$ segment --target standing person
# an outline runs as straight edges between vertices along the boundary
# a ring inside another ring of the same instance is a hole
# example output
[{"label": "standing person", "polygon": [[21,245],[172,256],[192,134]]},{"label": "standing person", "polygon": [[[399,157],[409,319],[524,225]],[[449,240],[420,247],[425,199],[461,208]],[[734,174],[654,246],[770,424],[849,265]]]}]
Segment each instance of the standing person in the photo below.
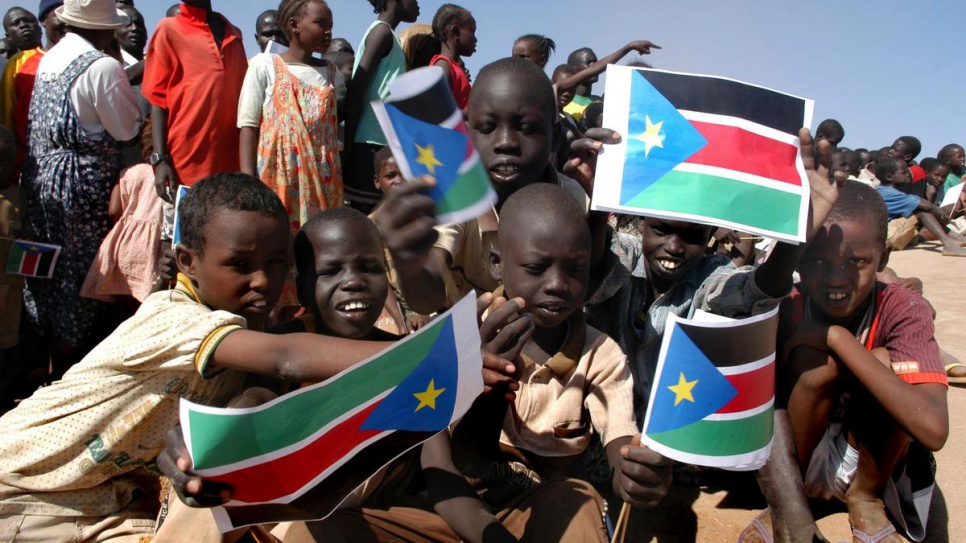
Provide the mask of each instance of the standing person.
[{"label": "standing person", "polygon": [[[14,130],[14,112],[16,105],[15,79],[22,70],[24,64],[34,56],[43,53],[41,27],[37,17],[22,7],[12,7],[4,14],[3,25],[7,38],[12,41],[18,52],[11,56],[5,68],[0,81],[0,124]],[[30,75],[36,74],[34,70]]]},{"label": "standing person", "polygon": [[129,19],[129,24],[115,32],[115,37],[120,47],[120,52],[125,70],[132,85],[140,85],[143,76],[144,66],[145,48],[147,44],[148,35],[143,15],[133,6],[126,5],[119,8]]},{"label": "standing person", "polygon": [[271,9],[263,12],[257,17],[255,27],[255,40],[259,47],[259,52],[266,52],[266,49],[271,42],[277,43],[288,48],[288,41],[278,18],[277,10]]},{"label": "standing person", "polygon": [[236,125],[239,98],[248,64],[240,31],[222,15],[211,10],[211,0],[186,0],[180,7],[179,15],[161,20],[149,43],[142,89],[144,95],[152,105],[151,119],[154,151],[149,161],[155,168],[155,185],[161,199],[172,202],[178,185],[190,186],[203,177],[220,172],[234,172],[241,169],[236,152],[213,152],[211,145],[215,141],[221,149],[238,149],[240,132]]},{"label": "standing person", "polygon": [[[278,19],[289,42],[289,50],[279,55],[260,54],[253,58],[245,78],[238,111],[238,126],[241,131],[239,160],[243,172],[259,178],[278,195],[286,209],[292,234],[320,211],[341,206],[344,202],[342,171],[338,150],[337,98],[345,93],[345,85],[340,71],[330,62],[313,57],[313,53],[323,54],[330,45],[333,20],[332,12],[324,0],[283,0],[278,9]],[[280,302],[284,306],[297,306],[294,279],[291,273]]]},{"label": "standing person", "polygon": [[460,110],[467,110],[471,87],[469,74],[462,60],[462,56],[471,56],[476,50],[476,21],[470,12],[464,8],[453,4],[445,4],[438,9],[433,21],[433,31],[436,38],[440,43],[440,53],[431,59],[431,65],[442,68],[458,106]]},{"label": "standing person", "polygon": [[112,188],[117,182],[122,163],[118,143],[134,140],[138,134],[140,117],[137,100],[119,63],[104,53],[114,38],[114,30],[128,24],[127,18],[111,0],[69,0],[56,11],[56,16],[67,25],[67,35],[42,58],[37,73],[38,84],[31,100],[28,132],[31,139],[21,181],[27,193],[28,213],[37,241],[61,245],[62,251],[51,279],[28,279],[25,303],[32,320],[49,339],[55,378],[83,356],[83,348],[98,340],[95,325],[104,317],[107,307],[102,303],[81,298],[79,293],[88,270],[109,228],[108,205]]},{"label": "standing person", "polygon": [[351,206],[369,214],[382,197],[372,186],[374,156],[387,142],[370,105],[371,101],[384,99],[389,96],[389,84],[406,69],[406,59],[395,29],[401,22],[415,22],[419,14],[418,0],[369,0],[378,16],[367,30],[359,44],[359,49],[356,54],[351,83],[347,94],[345,143],[347,154],[345,161],[351,172],[347,177],[346,194]]}]

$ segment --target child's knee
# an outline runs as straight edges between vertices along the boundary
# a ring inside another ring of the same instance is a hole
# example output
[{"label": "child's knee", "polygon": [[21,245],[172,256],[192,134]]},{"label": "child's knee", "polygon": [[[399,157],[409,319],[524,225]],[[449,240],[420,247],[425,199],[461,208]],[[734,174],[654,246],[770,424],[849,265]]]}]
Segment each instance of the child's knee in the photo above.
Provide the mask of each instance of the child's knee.
[{"label": "child's knee", "polygon": [[836,389],[842,375],[838,362],[826,352],[806,347],[798,347],[789,356],[789,363],[795,380],[793,384],[794,389],[801,390],[807,390],[819,393],[829,393]]}]

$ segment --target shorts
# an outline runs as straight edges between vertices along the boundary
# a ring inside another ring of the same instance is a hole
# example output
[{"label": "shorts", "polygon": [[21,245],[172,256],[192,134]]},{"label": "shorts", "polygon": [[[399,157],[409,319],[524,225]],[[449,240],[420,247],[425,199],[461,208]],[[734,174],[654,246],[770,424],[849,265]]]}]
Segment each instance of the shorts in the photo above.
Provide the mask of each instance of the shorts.
[{"label": "shorts", "polygon": [[917,217],[914,216],[906,218],[897,218],[888,222],[887,241],[889,246],[894,250],[903,250],[918,234],[918,227],[919,223]]},{"label": "shorts", "polygon": [[[936,464],[932,454],[913,440],[904,461],[899,464],[887,483],[883,498],[887,510],[899,529],[911,540],[918,542],[924,539],[930,506],[935,485]],[[824,435],[813,453],[803,481],[806,495],[811,498],[816,498],[845,500],[845,492],[853,481],[858,463],[858,451],[849,445],[841,423],[830,423]]]},{"label": "shorts", "polygon": [[152,499],[145,496],[134,501],[124,509],[111,515],[101,516],[60,516],[13,514],[0,514],[0,543],[61,542],[77,542],[93,540],[114,543],[148,543],[154,533],[157,504],[156,498]]}]

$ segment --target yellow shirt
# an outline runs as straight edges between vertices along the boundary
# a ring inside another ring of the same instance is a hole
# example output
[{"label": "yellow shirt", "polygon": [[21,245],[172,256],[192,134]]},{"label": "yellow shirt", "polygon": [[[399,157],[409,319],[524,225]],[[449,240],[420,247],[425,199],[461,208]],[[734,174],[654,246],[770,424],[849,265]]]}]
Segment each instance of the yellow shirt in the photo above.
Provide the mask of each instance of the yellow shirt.
[{"label": "yellow shirt", "polygon": [[39,53],[44,51],[40,48],[37,48],[19,52],[9,59],[0,81],[0,124],[14,131],[14,112],[16,105],[15,78],[20,69],[30,58]]}]

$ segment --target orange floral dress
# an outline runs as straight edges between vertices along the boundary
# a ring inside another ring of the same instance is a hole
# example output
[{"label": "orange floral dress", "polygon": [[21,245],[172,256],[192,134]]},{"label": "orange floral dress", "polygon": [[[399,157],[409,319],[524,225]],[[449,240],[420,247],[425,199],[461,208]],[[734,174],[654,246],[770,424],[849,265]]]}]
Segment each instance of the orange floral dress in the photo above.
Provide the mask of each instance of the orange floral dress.
[{"label": "orange floral dress", "polygon": [[[344,205],[344,193],[341,164],[339,159],[336,93],[333,85],[320,86],[308,85],[299,80],[288,68],[279,56],[273,56],[275,80],[268,106],[263,109],[258,148],[257,167],[260,179],[278,195],[288,212],[291,231],[294,235],[303,224],[320,211]],[[298,306],[294,282],[294,275],[290,274],[278,306]],[[329,82],[335,81],[335,67],[328,62]]]}]

